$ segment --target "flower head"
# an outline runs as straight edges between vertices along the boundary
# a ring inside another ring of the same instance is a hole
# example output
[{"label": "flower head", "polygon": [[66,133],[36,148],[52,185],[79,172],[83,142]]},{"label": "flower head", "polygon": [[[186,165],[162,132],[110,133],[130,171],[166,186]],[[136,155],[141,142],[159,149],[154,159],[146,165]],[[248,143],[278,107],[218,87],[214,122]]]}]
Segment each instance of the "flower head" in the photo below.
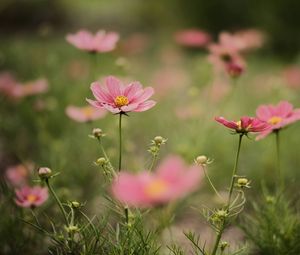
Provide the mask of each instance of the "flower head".
[{"label": "flower head", "polygon": [[179,31],[175,34],[175,39],[178,44],[188,47],[198,48],[202,48],[206,46],[210,42],[211,38],[209,34],[201,30],[197,29],[189,29],[185,30]]},{"label": "flower head", "polygon": [[268,129],[270,125],[267,123],[263,121],[256,118],[245,116],[238,121],[229,121],[222,117],[216,117],[215,120],[221,124],[233,130],[237,133],[244,134],[246,134],[250,132],[260,132],[264,131]]},{"label": "flower head", "polygon": [[30,172],[27,167],[21,164],[17,165],[16,165],[8,167],[5,174],[6,174],[6,178],[12,186],[17,187],[19,187],[25,185],[29,176]]},{"label": "flower head", "polygon": [[166,159],[165,159],[154,173],[148,171],[144,171],[137,174],[133,174],[128,172],[121,172],[116,178],[113,183],[112,188],[113,195],[120,201],[131,206],[144,207],[148,207],[167,203],[185,196],[189,193],[197,189],[202,178],[202,174],[201,167],[195,165],[188,167],[186,166],[181,158],[177,156],[170,156]]},{"label": "flower head", "polygon": [[66,109],[66,113],[68,117],[78,122],[87,122],[95,120],[102,118],[106,115],[106,111],[102,109],[95,109],[94,107],[88,106],[82,107],[72,106],[68,106]]},{"label": "flower head", "polygon": [[114,50],[119,39],[119,35],[117,33],[113,32],[106,32],[102,30],[99,31],[94,35],[88,31],[84,30],[80,30],[75,34],[69,34],[66,36],[66,40],[77,48],[85,51],[92,52],[108,52]]},{"label": "flower head", "polygon": [[15,201],[18,206],[26,208],[32,207],[36,207],[42,205],[48,198],[48,192],[47,188],[43,188],[39,186],[29,187],[30,186],[25,186],[15,191],[16,195]]},{"label": "flower head", "polygon": [[138,82],[134,82],[127,84],[129,85],[124,86],[121,81],[116,78],[111,76],[105,78],[105,86],[101,86],[100,82],[95,82],[91,84],[91,89],[96,100],[92,100],[88,99],[87,100],[91,105],[97,108],[104,108],[109,111],[116,114],[118,113],[135,112],[140,112],[145,111],[153,107],[157,103],[152,100],[147,100],[152,96],[154,92],[153,87],[148,87],[143,89],[141,84]]},{"label": "flower head", "polygon": [[293,105],[286,101],[282,101],[275,105],[262,105],[257,108],[256,114],[258,118],[259,119],[268,123],[269,123],[270,127],[268,130],[265,130],[261,132],[257,138],[257,139],[261,139],[265,137],[272,132],[280,129],[287,126],[292,123],[297,121],[300,120],[300,109],[293,109]]}]

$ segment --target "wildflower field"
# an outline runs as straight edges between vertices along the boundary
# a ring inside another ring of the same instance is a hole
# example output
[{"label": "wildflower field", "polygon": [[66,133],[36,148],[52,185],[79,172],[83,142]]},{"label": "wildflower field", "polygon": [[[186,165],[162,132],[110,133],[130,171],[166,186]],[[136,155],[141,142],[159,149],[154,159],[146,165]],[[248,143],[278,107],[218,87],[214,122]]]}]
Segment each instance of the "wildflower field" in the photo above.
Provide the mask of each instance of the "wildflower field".
[{"label": "wildflower field", "polygon": [[[187,255],[300,255],[299,173],[300,123],[300,70],[297,26],[300,22],[293,11],[298,5],[291,0],[283,7],[280,2],[265,1],[270,23],[261,18],[264,11],[245,18],[233,2],[223,6],[219,0],[211,1],[224,10],[224,18],[220,17],[203,1],[192,1],[186,7],[181,0],[146,3],[131,0],[126,4],[120,0],[108,1],[4,1],[0,8],[0,177],[0,255],[34,254],[73,255],[146,255],[150,254]],[[193,8],[203,7],[198,15]],[[291,13],[289,20],[284,10]]]}]

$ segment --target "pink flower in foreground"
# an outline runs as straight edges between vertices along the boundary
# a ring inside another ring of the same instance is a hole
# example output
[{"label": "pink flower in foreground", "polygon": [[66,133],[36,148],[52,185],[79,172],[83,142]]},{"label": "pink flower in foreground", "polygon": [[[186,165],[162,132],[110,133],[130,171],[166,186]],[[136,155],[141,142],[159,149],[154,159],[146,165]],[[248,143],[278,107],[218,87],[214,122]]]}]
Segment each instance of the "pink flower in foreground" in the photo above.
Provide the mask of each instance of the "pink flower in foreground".
[{"label": "pink flower in foreground", "polygon": [[300,109],[293,109],[293,105],[286,101],[282,101],[275,105],[262,105],[257,108],[256,114],[259,119],[266,122],[270,124],[270,128],[269,129],[262,132],[260,134],[257,138],[257,139],[261,139],[265,137],[274,131],[278,130],[290,124],[299,120],[300,120]]},{"label": "pink flower in foreground", "polygon": [[75,34],[69,34],[66,36],[66,40],[71,44],[79,49],[84,50],[90,52],[108,52],[114,50],[119,39],[119,35],[115,32],[106,32],[102,30],[99,31],[94,35],[88,31],[84,30],[80,30]]},{"label": "pink flower in foreground", "polygon": [[116,199],[125,204],[138,207],[149,207],[164,204],[183,197],[198,188],[203,175],[201,167],[195,165],[193,166],[186,166],[181,158],[177,156],[170,156],[163,161],[155,172],[144,171],[137,174],[133,174],[128,172],[121,172],[115,179],[112,185],[112,192]]},{"label": "pink flower in foreground", "polygon": [[96,101],[88,99],[87,100],[91,105],[97,108],[104,108],[109,111],[116,114],[118,113],[135,112],[140,112],[145,111],[153,107],[157,103],[152,100],[147,100],[152,96],[154,92],[153,87],[146,87],[144,90],[139,82],[134,82],[127,84],[129,85],[124,86],[121,81],[116,78],[111,76],[105,78],[105,86],[102,86],[99,82],[95,82],[91,84],[91,89],[96,100]]},{"label": "pink flower in foreground", "polygon": [[66,109],[66,113],[68,117],[78,122],[87,122],[95,120],[102,118],[106,115],[106,111],[103,109],[97,109],[93,107],[89,106],[82,107],[72,106],[68,106]]},{"label": "pink flower in foreground", "polygon": [[216,117],[215,120],[226,127],[233,130],[237,133],[243,134],[247,134],[249,132],[261,132],[266,130],[270,128],[270,126],[267,122],[260,120],[259,119],[246,116],[244,116],[238,121],[229,121],[222,117]]},{"label": "pink flower in foreground", "polygon": [[16,187],[25,185],[27,183],[27,179],[30,173],[28,169],[24,165],[20,164],[19,165],[11,166],[6,169],[6,173],[5,174],[8,181],[12,186]]},{"label": "pink flower in foreground", "polygon": [[184,46],[191,47],[201,48],[206,47],[209,42],[210,42],[211,38],[209,34],[201,30],[195,29],[186,29],[188,30],[183,30],[176,33],[175,35],[175,39],[177,43]]},{"label": "pink flower in foreground", "polygon": [[31,208],[39,206],[43,204],[48,198],[48,192],[47,188],[43,188],[39,186],[29,187],[30,186],[25,186],[15,191],[16,195],[16,199],[15,200],[16,204],[21,207],[27,208],[31,207]]}]

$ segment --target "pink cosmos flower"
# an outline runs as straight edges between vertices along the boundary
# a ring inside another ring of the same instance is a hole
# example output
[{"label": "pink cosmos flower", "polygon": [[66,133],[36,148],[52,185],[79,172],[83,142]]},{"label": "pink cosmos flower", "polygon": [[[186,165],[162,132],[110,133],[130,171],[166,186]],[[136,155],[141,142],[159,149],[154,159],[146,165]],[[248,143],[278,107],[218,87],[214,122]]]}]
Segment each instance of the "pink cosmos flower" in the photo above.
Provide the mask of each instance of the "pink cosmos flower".
[{"label": "pink cosmos flower", "polygon": [[84,30],[80,30],[75,34],[69,34],[66,36],[66,40],[71,44],[79,49],[84,50],[90,52],[108,52],[114,50],[119,39],[119,35],[115,32],[106,32],[103,30],[98,31],[95,35],[94,35],[88,31]]},{"label": "pink cosmos flower", "polygon": [[78,122],[87,122],[95,120],[102,118],[106,115],[106,111],[103,109],[97,109],[93,107],[89,106],[82,107],[72,106],[68,106],[66,109],[66,113],[68,117]]},{"label": "pink cosmos flower", "polygon": [[226,127],[227,127],[233,130],[237,133],[246,134],[249,132],[262,132],[270,128],[270,126],[267,122],[257,119],[259,118],[254,118],[246,116],[244,116],[238,121],[229,121],[222,117],[216,117],[215,120]]},{"label": "pink cosmos flower", "polygon": [[109,111],[115,114],[119,113],[134,112],[140,112],[145,111],[153,107],[157,103],[152,100],[147,100],[152,96],[154,92],[153,87],[148,87],[143,89],[141,84],[138,82],[134,82],[127,84],[129,85],[124,86],[120,80],[112,76],[110,76],[105,78],[105,86],[102,86],[99,82],[95,82],[91,84],[91,89],[96,100],[96,101],[88,99],[87,100],[91,105],[97,108],[104,108]]},{"label": "pink cosmos flower", "polygon": [[18,206],[22,207],[27,208],[31,207],[32,208],[42,205],[48,198],[48,192],[47,188],[45,188],[38,186],[31,187],[27,186],[25,186],[15,191],[16,195],[16,197],[15,201]]},{"label": "pink cosmos flower", "polygon": [[23,97],[35,95],[44,93],[48,91],[48,83],[46,79],[39,79],[37,80],[25,83],[24,85],[20,85],[15,88],[15,97],[21,98]]},{"label": "pink cosmos flower", "polygon": [[295,89],[299,89],[300,87],[300,68],[296,66],[290,66],[283,71],[283,75],[286,82],[289,87]]},{"label": "pink cosmos flower", "polygon": [[0,92],[9,98],[14,100],[18,100],[25,97],[34,95],[44,93],[48,90],[48,84],[47,80],[43,79],[39,79],[35,81],[28,82],[23,84],[19,83],[10,73],[5,73],[0,75]]},{"label": "pink cosmos flower", "polygon": [[245,62],[243,58],[240,54],[239,49],[234,43],[230,44],[229,42],[224,43],[222,39],[224,35],[222,34],[221,34],[219,39],[219,43],[216,43],[210,44],[208,48],[210,53],[208,57],[208,59],[213,65],[216,69],[223,70],[224,70],[228,72],[230,76],[234,70],[235,74],[238,68],[240,74],[244,71],[246,66]]},{"label": "pink cosmos flower", "polygon": [[293,109],[293,105],[286,101],[282,101],[275,105],[262,105],[257,108],[256,114],[259,119],[268,123],[269,123],[270,127],[270,128],[261,132],[257,138],[258,140],[263,138],[265,137],[274,131],[278,130],[289,125],[290,124],[300,120],[300,109]]},{"label": "pink cosmos flower", "polygon": [[6,178],[11,185],[15,187],[19,187],[25,185],[27,182],[28,177],[30,173],[30,172],[27,167],[21,164],[18,165],[7,167],[5,174]]},{"label": "pink cosmos flower", "polygon": [[239,77],[244,71],[244,66],[238,63],[232,62],[228,63],[225,66],[226,69],[228,74],[232,77],[235,78]]},{"label": "pink cosmos flower", "polygon": [[203,175],[201,167],[195,165],[188,167],[186,166],[181,158],[177,156],[170,156],[163,161],[155,172],[144,171],[137,174],[133,174],[128,172],[121,172],[112,183],[112,194],[122,203],[138,207],[149,207],[164,204],[183,197],[198,188]]},{"label": "pink cosmos flower", "polygon": [[183,30],[176,33],[175,35],[175,39],[178,44],[189,47],[201,48],[206,47],[209,42],[210,42],[211,38],[209,34],[201,30],[195,29],[186,29],[188,30]]}]

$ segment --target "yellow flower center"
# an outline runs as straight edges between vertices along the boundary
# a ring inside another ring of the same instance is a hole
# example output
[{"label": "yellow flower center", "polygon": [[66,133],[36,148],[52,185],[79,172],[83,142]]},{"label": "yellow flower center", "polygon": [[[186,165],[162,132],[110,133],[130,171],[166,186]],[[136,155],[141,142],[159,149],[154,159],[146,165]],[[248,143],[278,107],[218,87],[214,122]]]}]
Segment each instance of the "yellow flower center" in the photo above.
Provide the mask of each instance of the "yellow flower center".
[{"label": "yellow flower center", "polygon": [[121,96],[117,96],[114,100],[114,102],[117,107],[121,107],[127,105],[128,105],[129,101],[127,97],[122,95]]},{"label": "yellow flower center", "polygon": [[238,129],[241,130],[242,129],[241,122],[240,120],[235,123],[238,125]]},{"label": "yellow flower center", "polygon": [[147,186],[146,187],[145,191],[147,195],[149,195],[151,197],[158,197],[166,191],[168,187],[167,183],[161,180],[154,180]]},{"label": "yellow flower center", "polygon": [[85,115],[88,117],[91,117],[93,115],[94,111],[94,109],[93,108],[88,106],[89,107],[84,107],[82,110],[82,111],[84,114]]},{"label": "yellow flower center", "polygon": [[269,125],[270,124],[275,125],[281,122],[282,120],[282,118],[280,117],[275,116],[271,118],[268,120]]},{"label": "yellow flower center", "polygon": [[33,201],[34,203],[37,199],[37,196],[33,194],[29,194],[27,197],[27,200],[32,203]]}]

